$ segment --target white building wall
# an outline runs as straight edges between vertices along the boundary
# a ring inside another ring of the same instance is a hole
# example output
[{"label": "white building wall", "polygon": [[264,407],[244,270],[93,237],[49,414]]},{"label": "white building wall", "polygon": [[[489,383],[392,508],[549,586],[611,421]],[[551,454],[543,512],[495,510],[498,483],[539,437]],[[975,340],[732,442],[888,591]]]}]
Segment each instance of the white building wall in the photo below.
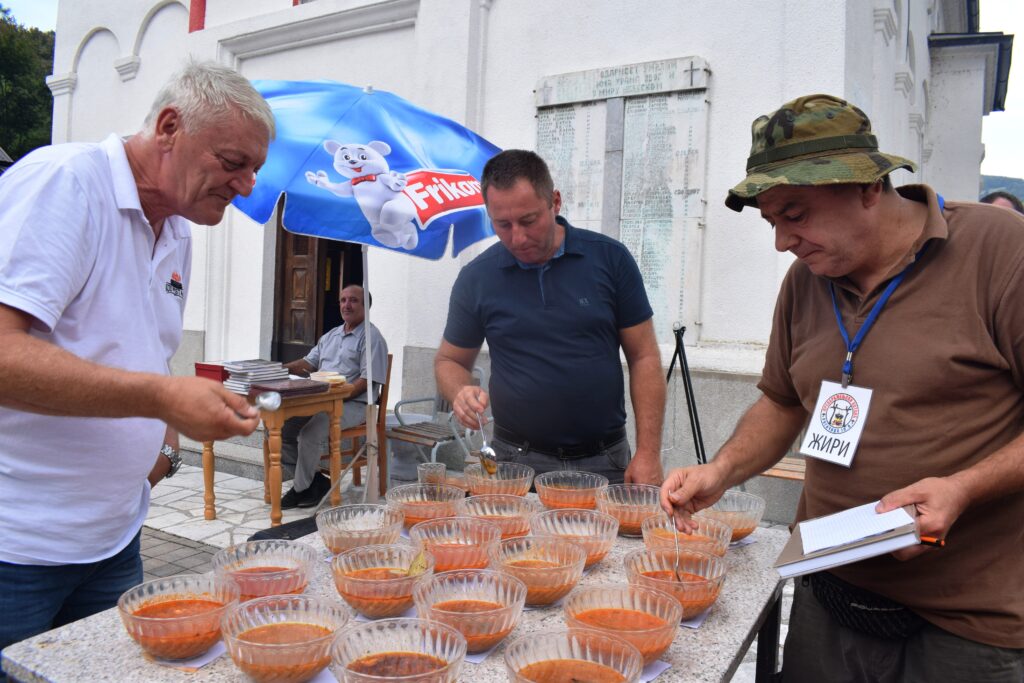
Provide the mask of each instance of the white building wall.
[{"label": "white building wall", "polygon": [[[792,258],[774,252],[772,232],[753,210],[736,214],[722,205],[726,191],[743,177],[751,120],[789,99],[814,92],[838,93],[863,107],[874,120],[883,148],[920,161],[922,148],[933,147],[935,162],[924,173],[952,188],[958,176],[976,184],[981,117],[951,101],[968,91],[977,75],[951,70],[929,75],[927,36],[938,15],[921,3],[893,0],[784,0],[751,3],[745,0],[621,0],[614,2],[527,0],[397,0],[382,5],[368,0],[320,0],[292,8],[290,0],[220,0],[207,2],[206,30],[188,34],[186,0],[93,0],[83,3],[64,1],[59,8],[54,74],[56,140],[98,139],[108,132],[130,133],[138,127],[158,86],[188,55],[232,64],[249,78],[333,79],[390,90],[432,110],[466,123],[501,147],[534,147],[536,134],[533,88],[541,76],[692,55],[706,59],[710,68],[706,230],[701,258],[702,287],[685,295],[700,297],[700,329],[688,334],[693,368],[758,373],[779,283]],[[221,226],[197,229],[193,286],[186,313],[186,329],[203,333],[205,358],[268,356],[273,309],[274,232],[231,210]],[[460,259],[429,262],[376,249],[369,253],[374,322],[385,332],[400,369],[404,347],[436,347],[443,331],[449,292],[459,268],[487,245],[470,248]],[[956,123],[961,127],[935,131],[931,118],[952,109],[973,120]],[[928,103],[924,86],[928,83],[952,100]],[[362,17],[375,12],[383,14],[376,26]],[[390,395],[401,399],[400,372]],[[896,183],[914,180],[904,171]]]}]

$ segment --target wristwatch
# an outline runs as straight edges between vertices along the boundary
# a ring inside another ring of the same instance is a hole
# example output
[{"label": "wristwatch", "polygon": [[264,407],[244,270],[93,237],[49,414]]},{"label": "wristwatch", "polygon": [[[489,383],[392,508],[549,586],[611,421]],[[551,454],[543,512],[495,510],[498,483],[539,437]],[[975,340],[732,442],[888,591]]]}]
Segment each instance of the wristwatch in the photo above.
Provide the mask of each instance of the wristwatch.
[{"label": "wristwatch", "polygon": [[170,444],[164,444],[160,450],[159,453],[167,457],[170,462],[170,467],[164,478],[170,478],[178,471],[182,464],[182,460],[178,450],[174,449]]}]

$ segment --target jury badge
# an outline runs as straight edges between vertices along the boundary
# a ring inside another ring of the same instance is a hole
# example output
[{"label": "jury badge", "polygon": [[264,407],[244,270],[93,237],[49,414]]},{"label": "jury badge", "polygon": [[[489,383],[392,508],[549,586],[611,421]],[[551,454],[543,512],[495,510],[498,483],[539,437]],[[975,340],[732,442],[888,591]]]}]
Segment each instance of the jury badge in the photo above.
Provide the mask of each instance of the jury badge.
[{"label": "jury badge", "polygon": [[800,450],[801,454],[848,467],[851,465],[866,421],[872,393],[871,389],[850,385],[843,387],[839,382],[823,381],[816,404],[816,408],[810,419]]}]

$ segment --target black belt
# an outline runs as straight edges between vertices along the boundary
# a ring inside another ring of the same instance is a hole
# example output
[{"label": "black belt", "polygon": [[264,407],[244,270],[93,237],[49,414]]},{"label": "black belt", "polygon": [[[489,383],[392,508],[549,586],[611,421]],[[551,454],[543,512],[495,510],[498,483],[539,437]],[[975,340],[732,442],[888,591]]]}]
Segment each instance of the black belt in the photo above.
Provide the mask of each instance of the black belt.
[{"label": "black belt", "polygon": [[624,426],[614,430],[601,439],[595,441],[563,446],[536,443],[522,437],[496,424],[494,424],[494,437],[512,445],[521,450],[535,452],[564,459],[578,459],[599,453],[605,449],[618,444],[627,437],[626,430]]}]

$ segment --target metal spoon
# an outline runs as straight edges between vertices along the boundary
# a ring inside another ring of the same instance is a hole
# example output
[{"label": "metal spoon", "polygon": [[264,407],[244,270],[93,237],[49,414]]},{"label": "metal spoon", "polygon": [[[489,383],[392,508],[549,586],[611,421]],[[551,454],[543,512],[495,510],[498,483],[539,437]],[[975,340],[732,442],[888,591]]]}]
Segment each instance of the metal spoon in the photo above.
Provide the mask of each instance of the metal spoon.
[{"label": "metal spoon", "polygon": [[673,572],[673,576],[677,581],[681,580],[679,573],[679,551],[678,530],[675,524],[674,517],[671,513],[667,513],[669,518],[671,530],[672,530],[675,547],[675,558]]},{"label": "metal spoon", "polygon": [[265,410],[273,412],[280,408],[282,401],[280,393],[276,392],[264,392],[256,396],[254,403],[255,407],[261,410]]},{"label": "metal spoon", "polygon": [[488,475],[494,475],[497,470],[496,452],[487,443],[486,435],[483,429],[482,420],[482,416],[478,414],[478,423],[480,430],[483,445],[480,450],[480,459],[482,467]]}]

